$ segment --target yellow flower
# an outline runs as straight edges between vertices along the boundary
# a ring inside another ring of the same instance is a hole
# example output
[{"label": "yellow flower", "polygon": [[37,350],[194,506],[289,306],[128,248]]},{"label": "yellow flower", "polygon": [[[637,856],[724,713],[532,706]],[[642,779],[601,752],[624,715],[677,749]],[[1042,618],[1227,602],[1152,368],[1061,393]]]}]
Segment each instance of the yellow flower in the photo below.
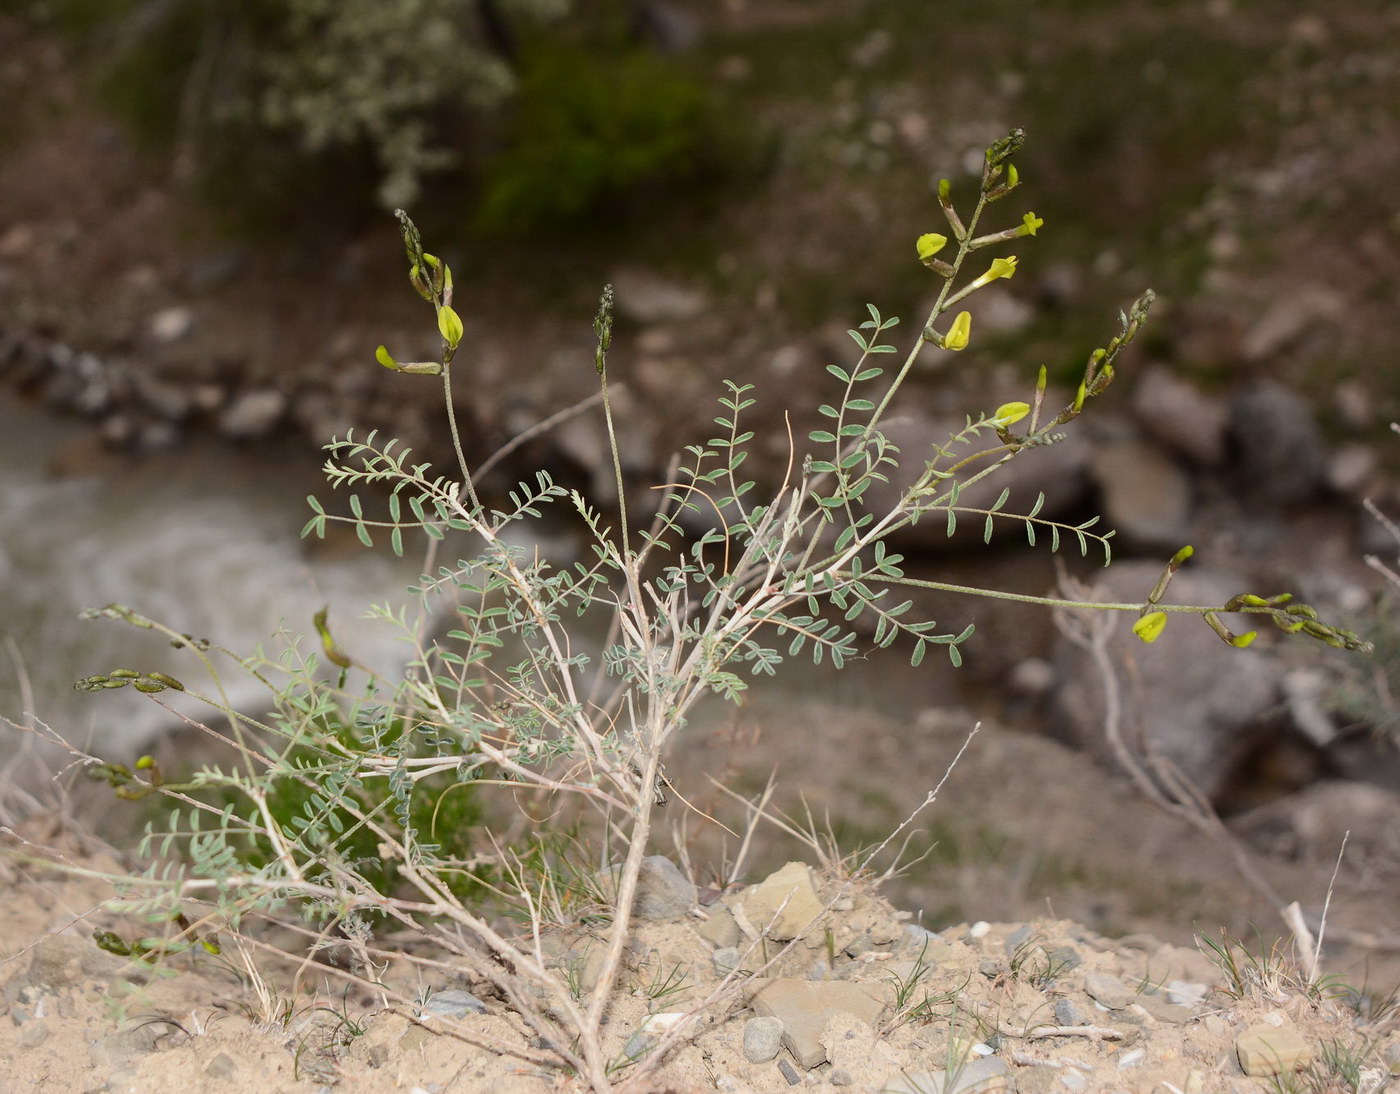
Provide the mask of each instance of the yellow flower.
[{"label": "yellow flower", "polygon": [[926,262],[934,256],[945,247],[948,241],[947,237],[938,233],[927,233],[919,236],[916,244],[918,256],[921,262]]},{"label": "yellow flower", "polygon": [[1014,255],[1004,258],[998,258],[994,260],[988,270],[980,277],[972,283],[972,288],[979,288],[997,279],[1012,277],[1016,271],[1018,260]]},{"label": "yellow flower", "polygon": [[1156,641],[1164,629],[1167,617],[1165,612],[1158,610],[1143,615],[1134,623],[1132,629],[1134,634],[1144,642],[1149,644]]},{"label": "yellow flower", "polygon": [[970,337],[971,313],[967,311],[962,311],[955,318],[947,334],[943,338],[942,347],[949,350],[959,351],[967,347]]},{"label": "yellow flower", "polygon": [[1043,226],[1044,220],[1038,217],[1032,212],[1028,212],[1023,217],[1022,224],[1017,231],[1019,235],[1036,235],[1039,227]]}]

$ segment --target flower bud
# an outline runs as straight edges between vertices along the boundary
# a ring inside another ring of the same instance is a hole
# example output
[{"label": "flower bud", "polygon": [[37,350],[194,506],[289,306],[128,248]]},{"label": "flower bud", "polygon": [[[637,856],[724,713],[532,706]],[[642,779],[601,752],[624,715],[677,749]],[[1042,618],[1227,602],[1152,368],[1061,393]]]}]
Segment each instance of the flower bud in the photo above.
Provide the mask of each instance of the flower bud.
[{"label": "flower bud", "polygon": [[959,351],[967,347],[970,337],[971,313],[967,311],[962,311],[955,318],[952,325],[942,341],[943,348],[948,350]]},{"label": "flower bud", "polygon": [[997,408],[991,419],[998,427],[1004,428],[1016,423],[1026,417],[1030,410],[1029,404],[1021,401],[1016,401],[1003,404]]},{"label": "flower bud", "polygon": [[926,264],[945,247],[948,241],[947,237],[938,233],[926,233],[917,238],[916,246],[919,259]]}]

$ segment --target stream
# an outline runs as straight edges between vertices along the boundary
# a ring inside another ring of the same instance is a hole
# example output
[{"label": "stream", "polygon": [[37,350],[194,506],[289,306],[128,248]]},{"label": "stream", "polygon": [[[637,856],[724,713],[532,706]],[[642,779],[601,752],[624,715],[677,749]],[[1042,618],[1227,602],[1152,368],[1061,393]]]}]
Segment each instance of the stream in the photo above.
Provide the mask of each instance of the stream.
[{"label": "stream", "polygon": [[[208,677],[188,650],[176,650],[164,637],[112,619],[82,619],[83,610],[115,603],[246,656],[283,628],[315,638],[311,617],[326,605],[337,641],[361,662],[390,673],[407,658],[407,648],[391,627],[362,617],[372,603],[410,604],[406,589],[421,571],[412,545],[402,561],[384,549],[364,550],[349,534],[310,544],[297,535],[308,514],[305,495],[315,493],[335,512],[337,500],[320,475],[321,450],[307,443],[274,450],[209,441],[137,458],[103,450],[87,425],[5,395],[0,400],[0,600],[0,716],[20,725],[42,722],[55,733],[108,759],[128,763],[178,723],[176,714],[131,689],[93,693],[74,691],[75,679],[120,668],[165,672],[208,694]],[[936,647],[918,671],[908,669],[908,650],[877,651],[840,671],[799,658],[784,663],[778,677],[754,680],[748,700],[753,718],[771,716],[799,697],[907,717],[930,705],[972,704],[997,685],[972,664],[956,674]],[[982,579],[1044,589],[1049,570],[1020,557],[977,561]],[[232,705],[248,711],[267,707],[267,690],[225,660],[224,682]],[[945,617],[947,630],[984,617],[990,605],[961,603]],[[713,726],[732,720],[732,708],[712,698],[697,712],[696,721]],[[207,706],[169,691],[159,699],[187,717],[208,717]],[[938,572],[968,579],[973,562],[945,558]],[[967,648],[971,659],[992,636],[980,633]],[[565,556],[578,551],[563,539]]]}]

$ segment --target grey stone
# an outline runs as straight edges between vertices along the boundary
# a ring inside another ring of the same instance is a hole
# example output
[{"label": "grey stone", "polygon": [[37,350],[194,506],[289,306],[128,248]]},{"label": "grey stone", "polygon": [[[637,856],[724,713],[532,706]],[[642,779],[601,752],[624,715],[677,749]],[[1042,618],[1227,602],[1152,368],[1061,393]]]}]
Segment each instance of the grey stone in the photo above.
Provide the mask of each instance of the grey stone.
[{"label": "grey stone", "polygon": [[848,1070],[838,1068],[833,1070],[827,1075],[827,1080],[832,1086],[841,1087],[854,1085],[855,1080],[852,1074]]},{"label": "grey stone", "polygon": [[1017,661],[1011,668],[1007,678],[1008,685],[1017,694],[1031,698],[1040,698],[1053,689],[1056,679],[1054,667],[1045,659],[1038,657],[1028,657]]},{"label": "grey stone", "polygon": [[1208,986],[1202,983],[1178,980],[1172,980],[1167,985],[1167,1001],[1176,1006],[1190,1007],[1199,1005],[1204,1002],[1209,990]]},{"label": "grey stone", "polygon": [[159,1040],[170,1030],[158,1022],[115,1033],[94,1041],[89,1048],[90,1061],[94,1067],[100,1070],[116,1069],[126,1067],[154,1050]]},{"label": "grey stone", "polygon": [[828,1020],[839,1013],[848,1013],[873,1028],[886,1008],[884,1002],[867,991],[867,986],[846,981],[813,981],[779,978],[765,983],[753,995],[750,1005],[757,1016],[779,1018],[784,1025],[783,1042],[799,1064],[810,1069],[826,1060],[826,1051],[821,1042],[821,1035]]},{"label": "grey stone", "polygon": [[[1214,639],[1203,623],[1190,617],[1173,616],[1157,641],[1149,647],[1126,637],[1126,621],[1115,621],[1120,639],[1110,642],[1109,651],[1124,702],[1121,726],[1143,729],[1153,748],[1183,771],[1209,798],[1217,793],[1243,758],[1274,736],[1267,719],[1278,704],[1284,667],[1275,655],[1260,649],[1233,650],[1228,658],[1205,655]],[[1117,761],[1104,736],[1104,684],[1083,650],[1061,635],[1056,638],[1056,664],[1061,683],[1052,706],[1060,731],[1071,741],[1116,767]],[[1164,603],[1219,604],[1249,588],[1249,582],[1198,566],[1179,570],[1164,598]],[[1128,561],[1116,564],[1093,586],[1092,597],[1112,601],[1142,602],[1163,572],[1160,563]],[[1223,620],[1238,631],[1251,629],[1229,616]],[[1126,663],[1130,658],[1134,669],[1130,683]]]},{"label": "grey stone", "polygon": [[1083,964],[1083,959],[1073,947],[1066,945],[1048,947],[1044,950],[1047,972],[1053,974],[1052,978],[1056,978],[1077,968]]},{"label": "grey stone", "polygon": [[708,918],[700,922],[695,929],[699,935],[720,949],[736,946],[741,937],[741,932],[731,913],[725,908],[717,906],[707,909]]},{"label": "grey stone", "polygon": [[1337,291],[1321,286],[1308,286],[1278,298],[1244,335],[1240,349],[1246,360],[1256,362],[1268,360],[1304,339],[1310,329],[1335,321],[1344,313],[1346,302]]},{"label": "grey stone", "polygon": [[1004,948],[1008,958],[1014,958],[1030,943],[1037,937],[1036,929],[1029,925],[1022,925],[1010,933],[1005,940]]},{"label": "grey stone", "polygon": [[194,313],[190,308],[181,306],[172,306],[160,310],[151,315],[147,321],[147,328],[150,335],[157,342],[167,344],[177,341],[187,336],[193,329],[195,320]]},{"label": "grey stone", "polygon": [[1153,446],[1136,441],[1120,441],[1096,446],[1091,464],[1091,474],[1100,491],[1102,511],[1106,525],[1123,538],[1139,545],[1174,550],[1185,544],[1190,538],[1193,507],[1190,479],[1174,462]]},{"label": "grey stone", "polygon": [[228,1054],[220,1052],[210,1059],[204,1069],[204,1075],[214,1079],[231,1079],[237,1070],[237,1064]]},{"label": "grey stone", "polygon": [[48,1039],[50,1032],[48,1026],[41,1022],[33,1022],[28,1024],[20,1036],[20,1045],[24,1048],[33,1048],[42,1044]]},{"label": "grey stone", "polygon": [[1054,1007],[1054,1014],[1056,1023],[1062,1026],[1072,1026],[1086,1024],[1085,1019],[1073,1001],[1063,997],[1056,1000]]},{"label": "grey stone", "polygon": [[486,1005],[469,992],[458,989],[450,989],[434,993],[426,1002],[423,1009],[425,1014],[431,1014],[454,1019],[460,1019],[471,1013],[486,1013]]},{"label": "grey stone", "polygon": [[1380,464],[1380,459],[1375,449],[1368,445],[1357,443],[1349,443],[1337,447],[1328,460],[1326,470],[1327,484],[1332,490],[1358,499],[1371,492],[1371,488],[1375,485]]},{"label": "grey stone", "polygon": [[726,976],[738,968],[741,960],[741,952],[738,947],[731,946],[717,949],[712,956],[713,964],[717,974],[721,976]]},{"label": "grey stone", "polygon": [[108,979],[121,973],[128,963],[123,959],[98,948],[91,939],[67,934],[60,934],[45,939],[34,947],[25,983],[55,992],[90,979]]},{"label": "grey stone", "polygon": [[1400,1077],[1400,1042],[1391,1042],[1384,1050],[1383,1058],[1392,1077]]},{"label": "grey stone", "polygon": [[801,862],[789,862],[784,867],[743,891],[738,898],[738,905],[749,925],[756,931],[778,941],[791,940],[810,927],[823,909],[808,867]]},{"label": "grey stone", "polygon": [[643,270],[618,271],[613,280],[616,294],[616,307],[619,314],[642,324],[685,322],[696,318],[703,314],[708,305],[707,297],[701,292]]},{"label": "grey stone", "polygon": [[1084,978],[1084,990],[1094,1001],[1111,1010],[1120,1010],[1126,1008],[1134,999],[1134,993],[1118,978],[1108,974],[1097,972],[1088,972]]},{"label": "grey stone", "polygon": [[1300,502],[1313,496],[1324,483],[1327,463],[1322,437],[1309,403],[1292,390],[1274,381],[1259,381],[1236,394],[1231,407],[1231,429],[1237,454],[1236,471],[1247,490],[1242,500],[1268,505]]},{"label": "grey stone", "polygon": [[910,950],[917,953],[925,951],[940,939],[938,934],[923,927],[915,924],[906,924],[900,936],[899,945],[899,950]]},{"label": "grey stone", "polygon": [[780,1018],[769,1016],[752,1018],[745,1023],[743,1031],[743,1054],[750,1063],[763,1063],[774,1059],[781,1047],[784,1030],[784,1024]]},{"label": "grey stone", "polygon": [[628,1059],[635,1060],[644,1055],[659,1042],[663,1034],[662,1030],[644,1028],[633,1033],[624,1046],[623,1053]]},{"label": "grey stone", "polygon": [[1134,415],[1152,437],[1196,466],[1217,467],[1224,463],[1227,456],[1227,436],[1230,414],[1225,402],[1204,393],[1187,381],[1175,375],[1166,366],[1154,365],[1144,370],[1132,392],[1131,404]]},{"label": "grey stone", "polygon": [[[959,504],[974,508],[991,506],[1004,488],[1010,490],[1005,512],[1027,512],[1035,503],[1039,493],[1046,495],[1039,515],[1046,517],[1065,516],[1086,500],[1090,487],[1088,468],[1092,450],[1083,432],[1070,430],[1061,442],[1024,452],[991,475],[959,493]],[[950,437],[965,428],[965,421],[939,418],[908,411],[890,419],[879,427],[891,443],[900,448],[900,467],[891,473],[889,483],[874,483],[864,496],[871,510],[882,511],[894,505],[934,456],[934,444],[947,445]],[[897,533],[894,540],[912,547],[942,549],[950,546],[945,512],[931,512]],[[994,433],[948,446],[951,456],[939,461],[943,468],[996,442]],[[984,522],[971,516],[959,521],[951,546],[981,541]],[[1020,523],[1006,520],[995,521],[992,534],[1025,537]]]},{"label": "grey stone", "polygon": [[1241,1069],[1249,1076],[1274,1076],[1300,1069],[1311,1061],[1311,1051],[1307,1043],[1296,1030],[1288,1026],[1278,1027],[1261,1023],[1247,1029],[1236,1038],[1235,1047]]},{"label": "grey stone", "polygon": [[850,940],[843,948],[843,953],[852,958],[857,958],[862,954],[870,951],[875,947],[868,932],[863,932]]},{"label": "grey stone", "polygon": [[657,921],[675,918],[685,915],[697,902],[696,888],[668,858],[658,855],[649,857],[643,861],[638,879],[634,915],[642,920]]},{"label": "grey stone", "polygon": [[1189,1008],[1172,1004],[1160,996],[1148,993],[1140,993],[1134,1001],[1153,1018],[1161,1022],[1172,1024],[1183,1024],[1189,1021],[1195,1016],[1194,1011]]},{"label": "grey stone", "polygon": [[1382,787],[1346,780],[1328,779],[1231,819],[1230,828],[1268,852],[1320,867],[1334,860],[1343,839],[1347,837],[1347,861],[1360,864],[1369,861],[1394,862],[1400,855],[1400,794]]},{"label": "grey stone", "polygon": [[244,392],[235,398],[218,417],[218,425],[221,433],[231,439],[253,439],[269,432],[287,410],[288,400],[285,394],[275,389],[263,388]]}]

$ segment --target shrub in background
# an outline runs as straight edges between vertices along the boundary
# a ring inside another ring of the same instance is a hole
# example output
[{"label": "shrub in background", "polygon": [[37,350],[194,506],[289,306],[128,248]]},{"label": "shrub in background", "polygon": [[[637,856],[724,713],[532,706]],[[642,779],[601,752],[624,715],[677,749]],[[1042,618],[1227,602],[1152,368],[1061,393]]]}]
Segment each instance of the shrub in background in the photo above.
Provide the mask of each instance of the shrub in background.
[{"label": "shrub in background", "polygon": [[620,4],[573,6],[569,0],[125,0],[113,4],[59,0],[51,15],[57,26],[90,42],[107,100],[147,142],[172,152],[178,174],[198,176],[220,203],[253,210],[305,191],[305,179],[331,173],[343,189],[361,177],[386,209],[413,203],[429,176],[456,166],[479,172],[483,192],[479,223],[491,229],[527,230],[580,216],[639,185],[689,179],[710,157],[709,107],[702,85],[634,39]]}]

